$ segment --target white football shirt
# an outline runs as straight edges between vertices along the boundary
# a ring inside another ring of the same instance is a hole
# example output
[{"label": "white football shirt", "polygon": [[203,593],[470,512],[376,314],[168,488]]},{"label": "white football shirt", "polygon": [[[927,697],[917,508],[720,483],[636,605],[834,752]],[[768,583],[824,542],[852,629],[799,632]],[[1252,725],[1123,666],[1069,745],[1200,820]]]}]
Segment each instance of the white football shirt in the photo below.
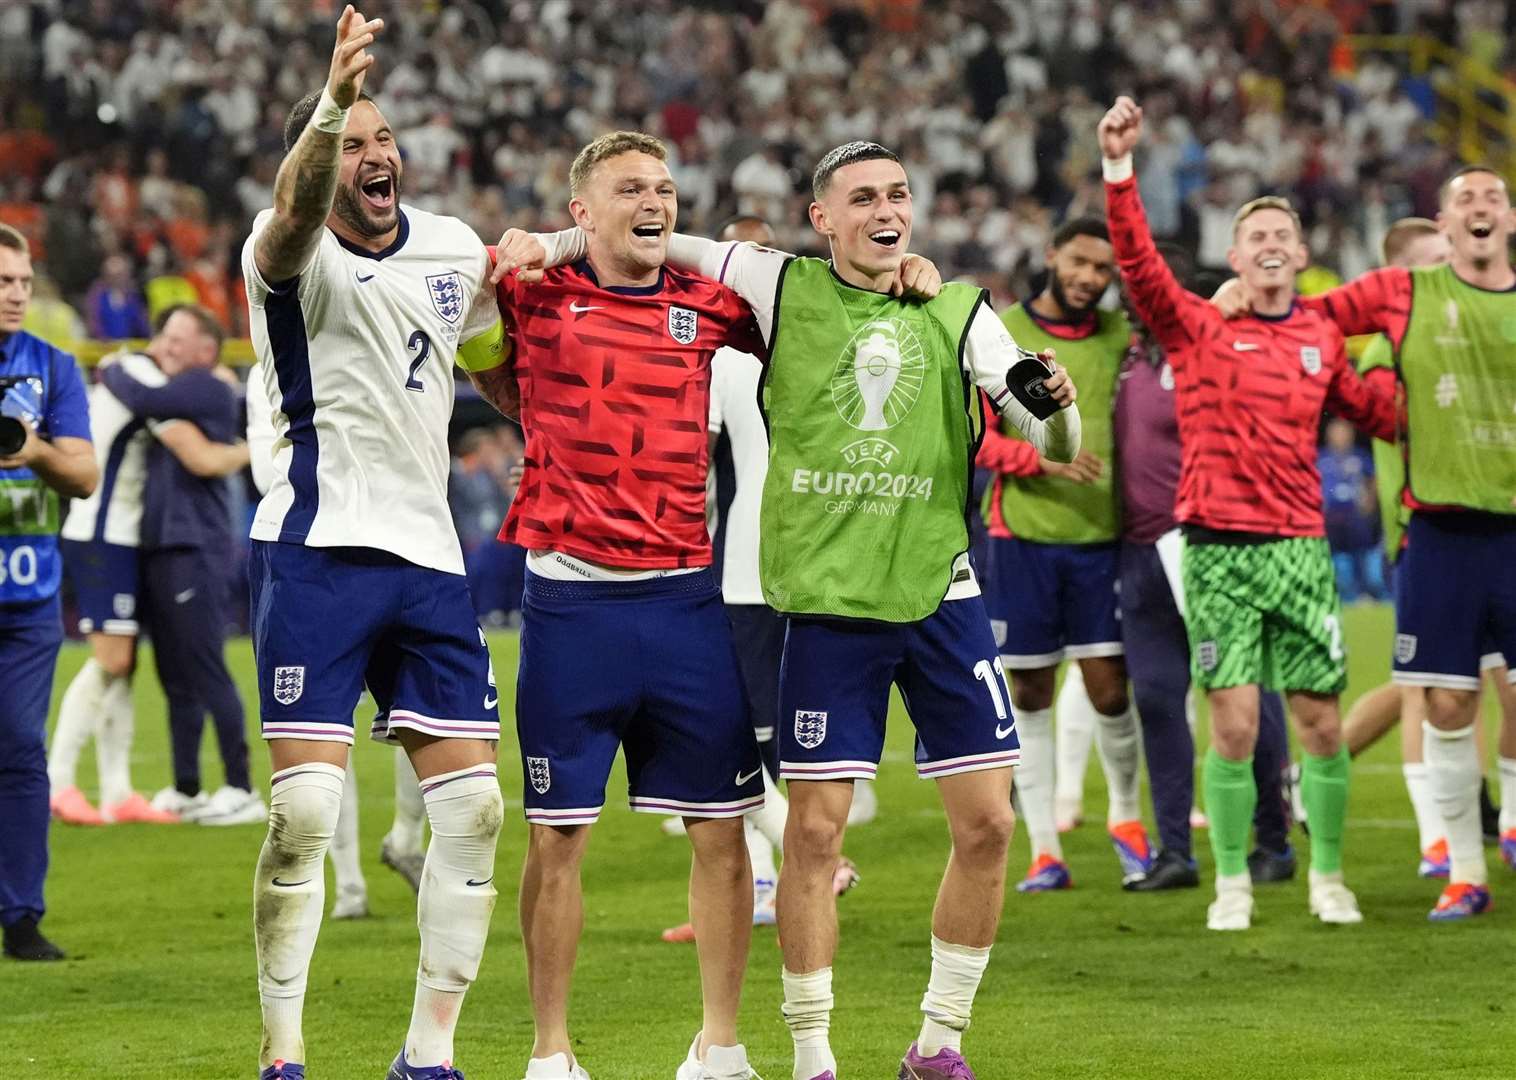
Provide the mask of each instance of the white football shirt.
[{"label": "white football shirt", "polygon": [[453,366],[463,347],[473,356],[492,349],[494,361],[473,364],[476,370],[499,363],[502,329],[492,287],[488,285],[489,258],[483,243],[463,221],[401,206],[398,237],[388,248],[376,254],[348,245],[326,228],[310,264],[290,283],[266,283],[255,266],[254,244],[274,211],[260,212],[241,256],[250,307],[251,335],[270,406],[274,437],[271,485],[256,510],[251,537],[318,547],[351,546],[384,550],[420,566],[462,575],[464,562],[446,499],[449,465],[447,433],[454,402]]},{"label": "white football shirt", "polygon": [[736,482],[734,497],[727,511],[723,544],[722,577],[723,601],[728,604],[764,605],[758,563],[759,519],[762,491],[767,471],[769,449],[766,428],[757,400],[762,363],[750,354],[724,347],[713,356],[709,416],[711,433],[726,432],[732,452]]},{"label": "white football shirt", "polygon": [[[74,541],[102,540],[115,545],[139,547],[147,468],[147,453],[154,433],[173,421],[158,422],[137,418],[104,384],[95,384],[87,391],[93,444],[101,479],[89,498],[72,500],[60,534],[63,539]],[[132,379],[148,387],[161,387],[168,379],[150,356],[140,353],[120,353],[115,360]]]}]

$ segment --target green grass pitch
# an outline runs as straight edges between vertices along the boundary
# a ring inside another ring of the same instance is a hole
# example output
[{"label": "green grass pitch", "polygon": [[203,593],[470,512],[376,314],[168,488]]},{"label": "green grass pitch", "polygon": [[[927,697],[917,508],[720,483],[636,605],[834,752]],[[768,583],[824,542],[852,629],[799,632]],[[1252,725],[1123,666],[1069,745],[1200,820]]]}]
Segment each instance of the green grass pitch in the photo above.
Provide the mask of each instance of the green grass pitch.
[{"label": "green grass pitch", "polygon": [[[1416,839],[1392,737],[1355,766],[1346,866],[1367,917],[1361,928],[1325,928],[1307,916],[1303,863],[1299,881],[1259,889],[1256,927],[1246,935],[1214,935],[1203,929],[1208,889],[1145,896],[1121,892],[1117,862],[1099,826],[1084,825],[1066,840],[1077,888],[1064,894],[1008,898],[994,958],[979,995],[965,1049],[982,1080],[1017,1078],[1348,1078],[1516,1076],[1516,1002],[1510,994],[1516,876],[1492,862],[1497,908],[1471,925],[1431,926],[1424,919],[1438,888],[1414,877]],[[251,932],[250,879],[264,828],[122,827],[90,830],[53,826],[47,929],[72,957],[58,965],[0,964],[0,1074],[75,1080],[181,1077],[203,1080],[255,1077],[259,1027]],[[684,919],[687,845],[661,835],[656,819],[627,812],[618,776],[586,866],[587,918],[571,1013],[577,1054],[596,1080],[670,1079],[700,1021],[693,947],[662,944],[657,931]],[[910,766],[910,727],[897,707],[879,787],[881,818],[847,838],[864,883],[842,902],[833,1035],[845,1080],[890,1080],[917,1026],[928,961],[928,913],[946,853],[946,829],[932,784],[917,781]],[[379,1080],[405,1036],[418,946],[410,889],[376,858],[391,813],[390,751],[363,741],[358,748],[363,844],[373,918],[323,925],[305,1006],[308,1063],[313,1080]],[[501,767],[509,814],[499,849],[501,895],[479,981],[469,995],[458,1034],[459,1064],[472,1080],[519,1080],[532,1042],[513,885],[523,850],[519,768],[509,736]],[[789,1077],[789,1039],[778,1013],[780,959],[772,928],[755,932],[741,1027],[756,1069],[769,1080]],[[138,685],[134,781],[149,793],[169,780],[162,698],[146,661]],[[1383,681],[1392,631],[1387,610],[1358,607],[1348,612],[1352,696]],[[240,640],[229,653],[247,704],[256,778],[266,786],[267,763],[256,733],[250,646]],[[515,638],[492,639],[508,717]],[[85,655],[70,646],[61,660],[54,701]],[[1087,812],[1104,814],[1099,767],[1091,764]],[[1014,840],[1010,874],[1018,879],[1029,859],[1023,835]],[[221,782],[207,732],[206,784]],[[93,769],[87,759],[80,782],[93,792]],[[1204,835],[1196,846],[1209,873]]]}]

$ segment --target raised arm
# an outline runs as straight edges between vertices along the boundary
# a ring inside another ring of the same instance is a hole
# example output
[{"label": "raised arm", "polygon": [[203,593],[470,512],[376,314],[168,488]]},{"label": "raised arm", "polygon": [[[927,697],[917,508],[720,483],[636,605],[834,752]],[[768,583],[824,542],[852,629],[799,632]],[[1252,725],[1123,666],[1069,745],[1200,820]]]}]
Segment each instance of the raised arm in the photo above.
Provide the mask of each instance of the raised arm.
[{"label": "raised arm", "polygon": [[1214,309],[1180,285],[1154,243],[1137,187],[1131,155],[1141,137],[1142,111],[1131,98],[1122,96],[1099,123],[1098,134],[1103,159],[1108,225],[1124,288],[1138,314],[1160,344],[1171,350],[1190,344],[1202,320],[1217,317]]},{"label": "raised arm", "polygon": [[338,22],[336,40],[327,84],[313,116],[279,168],[274,187],[274,213],[254,242],[254,258],[259,274],[269,283],[285,282],[299,275],[309,263],[319,244],[321,233],[332,210],[341,164],[342,134],[348,109],[357,101],[365,75],[375,58],[365,51],[383,27],[383,19],[366,20],[348,4]]}]

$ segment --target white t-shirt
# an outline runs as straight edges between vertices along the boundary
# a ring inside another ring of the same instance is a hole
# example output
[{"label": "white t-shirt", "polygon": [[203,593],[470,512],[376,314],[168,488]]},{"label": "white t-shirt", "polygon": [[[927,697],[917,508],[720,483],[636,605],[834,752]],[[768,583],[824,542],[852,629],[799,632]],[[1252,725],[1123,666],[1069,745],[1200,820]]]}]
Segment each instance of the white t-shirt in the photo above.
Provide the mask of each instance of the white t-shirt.
[{"label": "white t-shirt", "polygon": [[726,604],[757,605],[765,603],[761,587],[758,562],[759,520],[762,491],[767,471],[769,449],[766,429],[757,399],[762,363],[750,354],[724,347],[713,354],[709,420],[711,434],[725,432],[731,445],[736,481],[735,493],[726,515],[722,568],[722,595]]},{"label": "white t-shirt", "polygon": [[489,258],[483,243],[463,221],[401,206],[399,237],[385,252],[371,253],[347,246],[327,228],[311,261],[295,280],[273,287],[258,274],[253,245],[274,211],[260,212],[241,257],[250,306],[251,334],[269,404],[274,436],[271,483],[257,510],[251,531],[253,539],[319,546],[354,546],[383,550],[425,567],[462,575],[464,561],[446,500],[449,466],[447,434],[454,401],[453,367],[461,346],[500,335],[500,318],[488,278]]},{"label": "white t-shirt", "polygon": [[[60,534],[63,539],[74,541],[103,540],[108,543],[135,548],[139,546],[147,468],[147,453],[155,433],[174,421],[141,421],[103,384],[96,384],[87,390],[93,444],[101,479],[89,498],[73,500]],[[146,387],[161,387],[168,379],[150,356],[140,353],[122,353],[117,358],[124,372]]]}]

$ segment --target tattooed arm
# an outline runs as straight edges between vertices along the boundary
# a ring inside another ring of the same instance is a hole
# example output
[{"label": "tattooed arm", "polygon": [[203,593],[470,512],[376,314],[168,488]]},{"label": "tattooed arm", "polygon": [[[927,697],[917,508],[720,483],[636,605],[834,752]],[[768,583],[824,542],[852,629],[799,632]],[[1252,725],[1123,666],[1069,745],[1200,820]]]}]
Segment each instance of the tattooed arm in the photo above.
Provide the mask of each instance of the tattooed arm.
[{"label": "tattooed arm", "polygon": [[520,411],[520,390],[513,363],[508,360],[496,367],[483,371],[468,371],[469,379],[481,396],[503,415],[512,420],[518,420]]},{"label": "tattooed arm", "polygon": [[346,112],[359,97],[365,74],[375,60],[366,50],[383,26],[383,20],[367,21],[348,4],[337,26],[337,38],[325,92],[311,119],[282,163],[275,181],[273,217],[258,235],[254,248],[256,267],[266,282],[285,282],[299,275],[309,263],[318,246],[322,230],[332,208],[341,166],[342,130]]}]

